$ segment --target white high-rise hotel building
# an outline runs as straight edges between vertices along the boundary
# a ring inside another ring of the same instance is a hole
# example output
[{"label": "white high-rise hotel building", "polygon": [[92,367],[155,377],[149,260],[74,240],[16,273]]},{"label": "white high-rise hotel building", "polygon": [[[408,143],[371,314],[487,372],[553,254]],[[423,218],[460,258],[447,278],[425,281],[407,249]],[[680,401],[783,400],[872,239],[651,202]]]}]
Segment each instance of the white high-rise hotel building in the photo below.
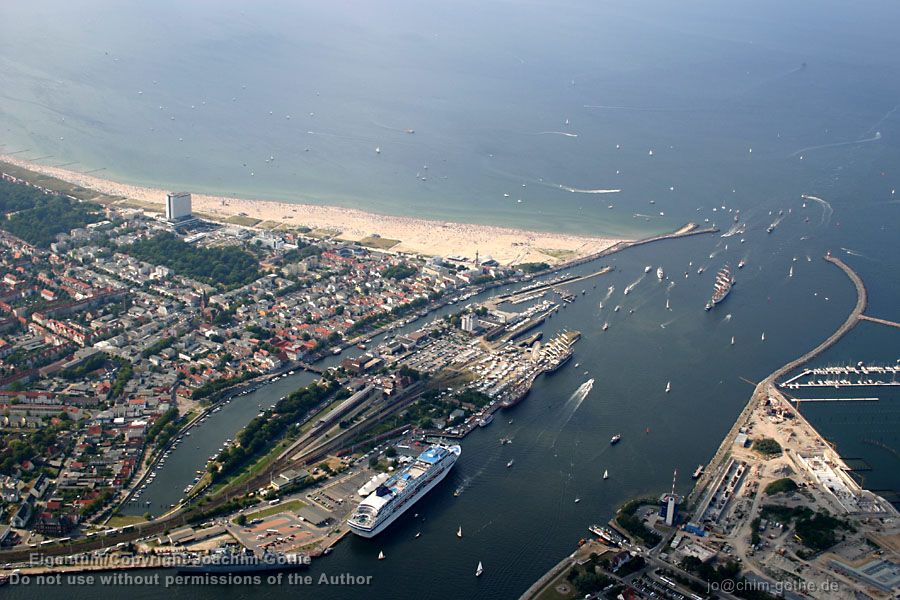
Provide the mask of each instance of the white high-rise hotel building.
[{"label": "white high-rise hotel building", "polygon": [[171,222],[180,221],[192,217],[191,194],[186,192],[171,192],[167,194],[165,215],[167,220]]}]

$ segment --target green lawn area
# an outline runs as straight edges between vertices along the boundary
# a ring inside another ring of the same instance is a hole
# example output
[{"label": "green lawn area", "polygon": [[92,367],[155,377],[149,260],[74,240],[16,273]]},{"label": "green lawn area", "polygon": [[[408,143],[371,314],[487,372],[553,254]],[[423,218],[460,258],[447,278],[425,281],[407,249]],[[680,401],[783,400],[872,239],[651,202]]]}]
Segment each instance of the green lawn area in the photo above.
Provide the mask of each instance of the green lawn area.
[{"label": "green lawn area", "polygon": [[261,220],[255,218],[239,215],[234,215],[227,218],[225,222],[238,225],[251,227],[261,222]]},{"label": "green lawn area", "polygon": [[538,248],[537,250],[542,253],[553,258],[560,260],[566,260],[573,257],[577,254],[575,251],[563,249],[543,248]]},{"label": "green lawn area", "polygon": [[116,206],[130,208],[135,208],[143,210],[147,212],[151,212],[160,214],[164,213],[164,208],[160,204],[144,201],[129,199],[116,202]]},{"label": "green lawn area", "polygon": [[279,221],[267,220],[259,223],[255,226],[261,229],[265,229],[272,230],[277,228],[283,224]]},{"label": "green lawn area", "polygon": [[308,235],[311,237],[322,239],[328,237],[334,237],[338,236],[342,233],[341,230],[332,228],[318,228],[311,231]]},{"label": "green lawn area", "polygon": [[263,518],[283,512],[297,510],[307,505],[305,503],[299,500],[292,500],[287,502],[277,504],[256,512],[250,513],[246,515],[248,522],[259,518]]},{"label": "green lawn area", "polygon": [[378,236],[369,236],[359,240],[359,244],[367,247],[384,250],[390,249],[400,243],[400,240],[385,238]]},{"label": "green lawn area", "polygon": [[120,527],[128,525],[136,524],[145,522],[146,520],[143,516],[137,515],[117,515],[110,518],[107,524],[110,527]]}]

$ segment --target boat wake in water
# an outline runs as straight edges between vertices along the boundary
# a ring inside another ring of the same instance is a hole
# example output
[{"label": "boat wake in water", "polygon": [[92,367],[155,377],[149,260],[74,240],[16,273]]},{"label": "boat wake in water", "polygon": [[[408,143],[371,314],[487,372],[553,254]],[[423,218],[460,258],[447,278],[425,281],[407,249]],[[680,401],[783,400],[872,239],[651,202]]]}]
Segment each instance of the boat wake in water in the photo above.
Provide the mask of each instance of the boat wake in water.
[{"label": "boat wake in water", "polygon": [[840,249],[848,255],[867,259],[868,260],[875,260],[870,257],[858,251],[857,251],[843,247]]},{"label": "boat wake in water", "polygon": [[614,292],[615,290],[615,286],[611,285],[610,287],[609,285],[607,292],[602,301],[602,302],[606,302],[611,296]]},{"label": "boat wake in water", "polygon": [[560,434],[565,427],[571,420],[575,413],[577,411],[592,389],[595,381],[592,377],[579,386],[565,403],[562,408],[563,418],[557,434],[554,439],[552,446],[555,447]]},{"label": "boat wake in water", "polygon": [[624,295],[628,295],[639,283],[645,279],[647,273],[644,273],[636,280],[627,286],[624,291]]},{"label": "boat wake in water", "polygon": [[587,109],[610,110],[632,111],[647,112],[692,112],[700,109],[692,108],[658,107],[649,107],[618,105],[596,105],[586,104],[582,107]]},{"label": "boat wake in water", "polygon": [[473,483],[495,462],[499,455],[500,454],[494,453],[474,474],[463,477],[454,491],[454,495],[460,495],[472,486]]},{"label": "boat wake in water", "polygon": [[802,154],[815,150],[867,143],[877,141],[882,138],[880,131],[876,131],[872,137],[862,139],[818,145],[802,148],[789,155],[791,157],[795,157]]},{"label": "boat wake in water", "polygon": [[566,132],[558,131],[541,131],[543,132],[537,132],[536,136],[537,135],[558,135],[573,138],[577,138],[578,134]]},{"label": "boat wake in water", "polygon": [[741,223],[734,223],[725,233],[721,234],[720,238],[727,238],[736,235],[745,233],[745,225]]},{"label": "boat wake in water", "polygon": [[820,225],[828,224],[833,213],[833,209],[829,203],[825,200],[821,198],[809,195],[802,195],[801,197],[805,200],[819,203],[823,208],[823,213]]},{"label": "boat wake in water", "polygon": [[566,186],[562,184],[558,184],[559,188],[573,193],[594,194],[607,194],[618,193],[622,191],[621,189],[583,189]]}]

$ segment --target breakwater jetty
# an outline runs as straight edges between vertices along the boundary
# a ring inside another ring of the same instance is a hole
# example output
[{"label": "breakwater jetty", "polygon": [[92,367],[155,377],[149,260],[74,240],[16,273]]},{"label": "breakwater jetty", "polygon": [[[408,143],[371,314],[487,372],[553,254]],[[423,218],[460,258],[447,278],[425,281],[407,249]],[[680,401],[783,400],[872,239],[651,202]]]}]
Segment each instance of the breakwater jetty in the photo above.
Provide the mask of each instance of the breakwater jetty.
[{"label": "breakwater jetty", "polygon": [[810,351],[780,367],[757,384],[748,402],[723,440],[710,462],[709,466],[697,481],[688,498],[689,502],[712,481],[716,480],[721,470],[727,463],[727,457],[737,435],[752,413],[753,408],[773,394],[780,396],[775,384],[776,380],[811,360],[836,343],[857,324],[867,305],[867,291],[862,280],[855,271],[840,259],[829,253],[824,256],[825,260],[841,269],[851,281],[855,287],[857,298],[855,305],[843,323],[822,342]]}]

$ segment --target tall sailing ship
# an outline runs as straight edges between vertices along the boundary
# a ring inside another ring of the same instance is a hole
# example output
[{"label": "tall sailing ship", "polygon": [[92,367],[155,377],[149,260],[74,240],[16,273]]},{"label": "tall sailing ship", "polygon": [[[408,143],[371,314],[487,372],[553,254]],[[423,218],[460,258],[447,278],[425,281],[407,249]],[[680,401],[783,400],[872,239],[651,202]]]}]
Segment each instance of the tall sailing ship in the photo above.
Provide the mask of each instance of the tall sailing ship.
[{"label": "tall sailing ship", "polygon": [[730,292],[735,282],[729,265],[725,265],[716,275],[714,288],[712,296],[705,306],[705,310],[709,310],[724,300]]}]

